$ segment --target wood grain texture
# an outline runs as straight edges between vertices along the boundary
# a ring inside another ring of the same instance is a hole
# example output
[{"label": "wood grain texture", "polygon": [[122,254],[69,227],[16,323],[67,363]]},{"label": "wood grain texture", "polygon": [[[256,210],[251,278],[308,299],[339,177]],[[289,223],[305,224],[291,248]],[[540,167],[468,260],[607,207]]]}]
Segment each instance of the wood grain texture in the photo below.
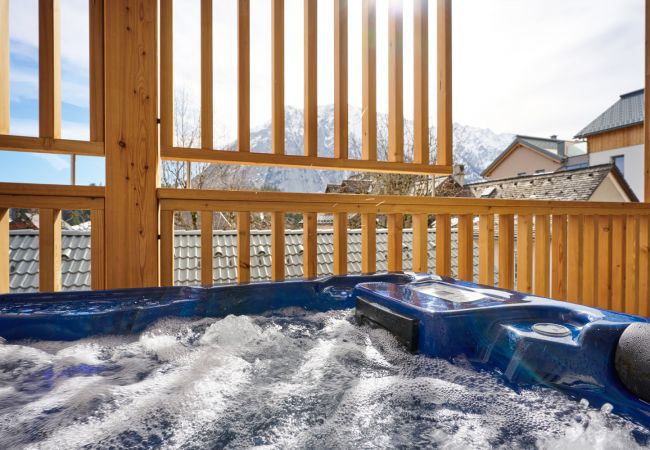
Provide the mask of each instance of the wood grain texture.
[{"label": "wood grain texture", "polygon": [[388,120],[388,160],[392,162],[403,162],[404,158],[404,122],[403,99],[403,0],[389,0],[389,21],[388,25],[389,45],[388,71],[389,85],[389,90],[388,101],[389,105]]},{"label": "wood grain texture", "polygon": [[333,234],[333,275],[343,275],[347,274],[347,267],[348,263],[347,252],[348,243],[347,234],[348,216],[344,213],[335,213],[333,216]]},{"label": "wood grain texture", "polygon": [[90,120],[90,142],[104,142],[104,32],[104,0],[89,0],[89,75],[90,93],[89,98]]},{"label": "wood grain texture", "polygon": [[173,80],[173,0],[160,0],[160,142],[161,150],[171,149],[174,145],[174,103]]},{"label": "wood grain texture", "polygon": [[582,268],[582,259],[583,255],[582,242],[582,225],[583,223],[582,216],[576,215],[569,215],[567,223],[567,301],[580,304],[583,303],[582,296],[583,273]]},{"label": "wood grain texture", "polygon": [[552,231],[551,235],[552,245],[551,256],[552,260],[551,265],[551,297],[556,299],[565,300],[567,297],[567,216],[563,215],[554,215],[552,218]]},{"label": "wood grain texture", "polygon": [[361,248],[362,252],[362,273],[372,273],[376,271],[376,255],[377,251],[376,244],[376,215],[371,213],[361,215],[362,244]]},{"label": "wood grain texture", "polygon": [[348,155],[348,4],[347,0],[334,0],[334,157],[338,159],[347,159]]},{"label": "wood grain texture", "polygon": [[61,94],[60,37],[60,0],[39,0],[39,44],[38,48],[39,54],[39,137],[60,138],[61,128]]},{"label": "wood grain texture", "polygon": [[304,278],[309,279],[313,278],[317,276],[317,212],[303,214],[303,268]]},{"label": "wood grain texture", "polygon": [[582,304],[589,306],[596,306],[597,296],[597,273],[596,266],[598,254],[597,249],[597,223],[596,216],[591,215],[583,216],[582,241]]},{"label": "wood grain texture", "polygon": [[206,285],[212,285],[214,281],[213,260],[213,211],[201,211],[201,284]]},{"label": "wood grain texture", "polygon": [[103,290],[106,286],[106,264],[105,231],[105,217],[104,210],[91,210],[91,288],[95,290]]},{"label": "wood grain texture", "polygon": [[533,217],[530,215],[520,215],[517,216],[517,275],[516,283],[518,291],[526,293],[532,293],[533,285]]},{"label": "wood grain texture", "polygon": [[435,273],[441,276],[451,276],[451,217],[447,214],[436,214],[436,268]]},{"label": "wood grain texture", "polygon": [[284,0],[273,0],[272,5],[272,154],[285,154],[285,78],[284,74],[285,68],[285,15]]},{"label": "wood grain texture", "polygon": [[416,214],[412,216],[413,226],[413,242],[412,247],[413,261],[412,268],[413,272],[428,273],[428,214]]},{"label": "wood grain texture", "polygon": [[159,185],[159,158],[157,132],[157,0],[113,0],[105,3],[105,33],[112,38],[105,41],[106,87],[105,133],[106,137],[106,255],[107,289],[156,286],[159,282],[158,237],[158,204],[156,198],[156,191]]},{"label": "wood grain texture", "polygon": [[10,82],[9,69],[10,65],[9,30],[9,0],[0,0],[0,134],[9,134],[10,130]]},{"label": "wood grain texture", "polygon": [[316,157],[318,154],[318,113],[317,104],[318,100],[317,81],[317,42],[318,38],[317,25],[317,0],[304,0],[304,152],[305,156]]},{"label": "wood grain texture", "polygon": [[437,157],[436,164],[443,165],[453,165],[453,154],[452,150],[453,142],[452,90],[452,0],[437,0]]},{"label": "wood grain texture", "polygon": [[639,145],[643,145],[644,141],[644,129],[643,124],[640,124],[594,135],[587,138],[588,152],[593,153],[632,146]]},{"label": "wood grain texture", "polygon": [[610,306],[613,310],[620,311],[624,311],[625,301],[625,269],[626,233],[626,225],[625,216],[620,215],[611,217],[611,289]]},{"label": "wood grain texture", "polygon": [[387,217],[387,233],[388,238],[387,249],[387,267],[389,272],[395,272],[402,271],[403,265],[403,222],[404,218],[403,214],[389,214]]},{"label": "wood grain texture", "polygon": [[598,216],[597,221],[597,241],[598,245],[597,252],[598,256],[597,261],[597,307],[611,310],[611,279],[612,271],[611,226],[611,217],[605,216]]},{"label": "wood grain texture", "polygon": [[494,224],[494,215],[488,214],[480,215],[479,222],[479,283],[490,286],[494,285],[495,271],[495,247]]},{"label": "wood grain texture", "polygon": [[474,235],[473,228],[473,215],[469,214],[458,215],[458,278],[461,280],[472,282],[474,273],[473,248],[473,241]]},{"label": "wood grain texture", "polygon": [[251,253],[250,244],[250,212],[239,212],[237,215],[237,260],[238,262],[237,279],[239,283],[245,283],[250,282]]},{"label": "wood grain texture", "polygon": [[631,215],[626,216],[625,233],[625,266],[624,273],[625,287],[623,311],[630,314],[638,314],[638,293],[639,271],[638,261],[639,249],[639,226],[638,217]]},{"label": "wood grain texture", "polygon": [[104,156],[104,142],[92,142],[64,139],[57,139],[45,137],[34,137],[7,135],[0,135],[0,150],[41,153],[72,154],[86,156]]},{"label": "wood grain texture", "polygon": [[213,14],[213,7],[212,0],[201,0],[201,10],[200,14],[201,28],[201,48],[200,52],[201,58],[201,114],[200,118],[201,130],[201,144],[202,148],[212,148],[214,144],[213,137],[213,41],[213,30],[212,26]]},{"label": "wood grain texture", "polygon": [[[646,126],[650,123],[650,95],[644,95],[644,125],[644,136],[643,140],[644,144],[644,202],[650,202],[650,126]],[[645,0],[645,74],[644,81],[645,93],[650,92],[650,0]]]},{"label": "wood grain texture", "polygon": [[285,278],[285,217],[283,212],[275,212],[270,216],[272,217],[271,232],[271,241],[272,245],[271,252],[272,265],[271,270],[271,277],[273,281],[283,281]]},{"label": "wood grain texture", "polygon": [[160,212],[160,286],[174,286],[174,211],[168,210],[164,210]]},{"label": "wood grain texture", "polygon": [[362,112],[362,159],[373,161],[377,159],[377,103],[376,94],[377,93],[376,78],[376,0],[362,0]]},{"label": "wood grain texture", "polygon": [[9,266],[10,254],[9,219],[9,208],[0,208],[0,294],[10,293],[10,270]]},{"label": "wood grain texture", "polygon": [[650,218],[646,216],[639,217],[639,258],[638,262],[639,270],[638,280],[639,286],[638,309],[636,313],[644,317],[648,317],[650,313]]},{"label": "wood grain texture", "polygon": [[39,212],[39,290],[42,292],[55,292],[61,290],[61,260],[62,256],[61,237],[61,210],[55,209],[41,209]]},{"label": "wood grain texture", "polygon": [[429,63],[428,58],[429,54],[428,9],[428,0],[414,0],[414,112],[414,131],[414,162],[422,164],[429,164]]},{"label": "wood grain texture", "polygon": [[250,0],[238,0],[238,25],[237,29],[238,39],[238,61],[237,65],[238,69],[238,152],[250,152],[250,37]]},{"label": "wood grain texture", "polygon": [[550,264],[550,219],[548,215],[537,215],[535,218],[535,250],[534,281],[534,294],[537,295],[547,297],[550,295],[550,275],[551,271]]},{"label": "wood grain texture", "polygon": [[513,290],[515,286],[515,253],[514,236],[515,232],[514,225],[514,216],[511,214],[499,214],[499,275],[498,286],[504,289]]}]

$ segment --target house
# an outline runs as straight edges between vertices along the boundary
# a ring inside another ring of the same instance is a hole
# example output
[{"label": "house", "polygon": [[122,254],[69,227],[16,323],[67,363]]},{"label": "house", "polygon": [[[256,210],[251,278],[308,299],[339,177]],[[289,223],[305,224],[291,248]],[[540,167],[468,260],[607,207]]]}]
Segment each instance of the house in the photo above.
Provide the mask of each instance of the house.
[{"label": "house", "polygon": [[481,174],[484,178],[495,180],[542,173],[553,172],[564,167],[578,167],[587,165],[586,150],[583,143],[558,139],[555,135],[547,138],[517,135],[512,142]]},{"label": "house", "polygon": [[575,137],[586,140],[589,165],[598,165],[608,163],[615,164],[639,199],[644,200],[644,90],[640,89],[621,95],[616,102],[581,130]]}]

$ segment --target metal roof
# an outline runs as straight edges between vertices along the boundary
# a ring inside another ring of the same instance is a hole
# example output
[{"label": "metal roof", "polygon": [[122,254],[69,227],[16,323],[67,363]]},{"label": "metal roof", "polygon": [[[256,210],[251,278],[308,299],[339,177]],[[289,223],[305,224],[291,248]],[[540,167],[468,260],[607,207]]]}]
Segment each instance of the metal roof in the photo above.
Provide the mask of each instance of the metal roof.
[{"label": "metal roof", "polygon": [[[38,230],[16,230],[10,232],[10,289],[12,293],[34,292],[38,290]],[[88,290],[91,285],[91,258],[90,233],[86,231],[62,231],[62,290]],[[175,235],[175,285],[200,285],[200,231],[177,231]],[[235,231],[215,231],[213,235],[214,284],[235,283],[237,278],[237,240]],[[251,281],[271,280],[271,231],[260,231],[251,231]],[[286,275],[288,279],[303,278],[303,243],[302,230],[287,230],[285,234],[285,259]],[[333,274],[333,230],[318,230],[317,239],[318,250],[317,263],[318,276]],[[361,230],[348,230],[348,269],[350,273],[361,273]],[[377,271],[387,271],[387,229],[377,229]],[[412,270],[412,229],[403,229],[403,270]],[[435,267],[435,229],[429,229],[429,268]],[[452,272],[457,274],[457,231],[452,229]],[[478,273],[478,244],[475,238],[474,261],[475,273]]]},{"label": "metal roof", "polygon": [[611,106],[578,133],[575,138],[585,138],[591,135],[626,127],[644,122],[644,88],[621,95],[616,103]]}]

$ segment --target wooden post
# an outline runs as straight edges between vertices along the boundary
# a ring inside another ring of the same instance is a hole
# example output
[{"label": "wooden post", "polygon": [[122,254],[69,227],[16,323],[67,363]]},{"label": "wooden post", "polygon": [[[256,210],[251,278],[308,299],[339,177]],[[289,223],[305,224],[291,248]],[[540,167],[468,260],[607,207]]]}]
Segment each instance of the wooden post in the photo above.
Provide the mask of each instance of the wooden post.
[{"label": "wooden post", "polygon": [[377,250],[376,245],[376,214],[372,213],[365,213],[361,215],[362,241],[362,273],[372,273],[376,271],[376,254]]},{"label": "wooden post", "polygon": [[[0,91],[0,134],[9,134],[10,104],[10,94],[9,71],[10,64],[9,43],[9,0],[0,0]],[[2,287],[2,282],[0,282],[0,290]]]},{"label": "wooden post", "polygon": [[105,217],[104,210],[91,210],[91,286],[93,290],[100,290],[105,289],[106,283],[106,275],[105,266],[106,262],[105,235]]},{"label": "wooden post", "polygon": [[0,208],[0,294],[8,293],[10,290],[10,274],[9,263],[10,259],[9,230],[9,209],[5,208]]},{"label": "wooden post", "polygon": [[89,102],[90,116],[90,140],[93,142],[104,142],[104,0],[90,0],[89,5],[89,66],[90,72],[89,76],[90,90]]},{"label": "wooden post", "polygon": [[567,296],[567,216],[563,215],[552,215],[552,231],[551,235],[552,245],[552,258],[551,281],[551,296],[556,299],[565,300]]},{"label": "wooden post", "polygon": [[550,295],[550,230],[550,223],[548,215],[543,214],[535,216],[535,240],[534,291],[535,295],[547,297]]},{"label": "wooden post", "polygon": [[415,0],[414,5],[414,162],[421,164],[429,164],[429,89],[428,85],[429,81],[428,54],[429,49],[428,44],[428,0]]},{"label": "wooden post", "polygon": [[402,0],[389,0],[389,23],[388,27],[389,39],[389,101],[388,160],[392,162],[403,162],[404,156],[404,125],[403,102],[403,4]]},{"label": "wooden post", "polygon": [[39,212],[39,287],[41,292],[53,292],[61,290],[61,260],[62,256],[61,239],[61,210],[57,209],[41,209]]},{"label": "wooden post", "polygon": [[519,214],[517,218],[517,290],[521,292],[528,293],[532,293],[533,283],[533,221],[531,215],[523,215]]},{"label": "wooden post", "polygon": [[[626,239],[626,228],[625,216],[618,215],[612,217],[611,228],[611,308],[616,311],[621,312],[625,312],[625,292],[624,283],[626,270],[625,263]],[[635,273],[630,273],[629,276],[633,277]]]},{"label": "wooden post", "polygon": [[214,214],[212,210],[201,211],[201,283],[204,285],[211,285],[214,283],[213,264],[213,216]]},{"label": "wooden post", "polygon": [[250,282],[250,212],[237,212],[237,257],[238,263],[237,278],[239,283],[245,283]]},{"label": "wooden post", "polygon": [[472,282],[473,280],[474,269],[473,252],[473,216],[469,214],[465,214],[458,216],[458,279]]},{"label": "wooden post", "polygon": [[172,148],[174,144],[174,110],[173,87],[173,7],[172,0],[160,0],[160,146],[162,150],[168,150]]},{"label": "wooden post", "polygon": [[624,312],[630,314],[638,314],[638,293],[639,269],[638,265],[639,243],[639,226],[638,217],[629,214],[626,219],[625,229],[626,233],[625,242],[626,246],[625,253],[625,266],[624,275],[625,285],[624,308]]},{"label": "wooden post", "polygon": [[59,0],[39,0],[39,136],[46,138],[60,138],[61,125],[60,68],[60,7]]},{"label": "wooden post", "polygon": [[347,159],[348,155],[348,7],[347,0],[334,0],[334,157],[340,159]]},{"label": "wooden post", "polygon": [[388,220],[387,229],[388,227],[387,244],[387,268],[389,272],[398,272],[402,271],[403,263],[403,214],[399,213],[394,213],[387,216]]},{"label": "wooden post", "polygon": [[158,212],[157,189],[159,185],[159,155],[157,137],[157,0],[112,0],[105,3],[105,32],[110,38],[105,41],[106,80],[105,141],[106,153],[106,185],[105,196],[107,289],[156,286],[159,280],[158,237]]},{"label": "wooden post", "polygon": [[373,161],[377,159],[377,118],[376,95],[376,0],[362,0],[362,89],[362,101],[363,105],[362,118],[362,159]]},{"label": "wooden post", "polygon": [[598,217],[597,222],[597,240],[598,244],[597,255],[597,307],[605,309],[611,309],[611,276],[612,272],[611,233],[611,217],[603,215]]},{"label": "wooden post", "polygon": [[238,0],[238,150],[241,152],[250,152],[250,0]]},{"label": "wooden post", "polygon": [[[201,118],[200,122],[201,126],[201,147],[205,149],[212,149],[214,144],[213,141],[213,37],[212,22],[213,18],[212,7],[212,0],[201,0],[201,10],[200,14],[201,28]],[[211,280],[209,284],[213,284]]]},{"label": "wooden post", "polygon": [[347,213],[333,213],[333,227],[334,231],[333,242],[333,275],[343,275],[347,274],[347,267],[348,263],[347,254],[348,247],[347,236],[347,224],[348,220]]},{"label": "wooden post", "polygon": [[317,156],[318,152],[318,142],[317,77],[317,0],[304,0],[304,123],[304,152],[305,156]]},{"label": "wooden post", "polygon": [[424,273],[428,272],[428,214],[412,214],[413,228],[413,240],[412,249],[413,261],[412,270],[415,272]]},{"label": "wooden post", "polygon": [[494,285],[494,243],[495,239],[494,232],[494,214],[481,214],[479,220],[479,283],[490,286]]},{"label": "wooden post", "polygon": [[285,154],[285,105],[284,90],[285,86],[284,67],[284,34],[285,30],[284,21],[284,0],[273,0],[272,7],[272,154]]},{"label": "wooden post", "polygon": [[436,214],[436,275],[451,277],[451,217],[447,214]]},{"label": "wooden post", "polygon": [[597,280],[596,270],[597,256],[598,258],[596,235],[597,235],[596,224],[596,217],[592,215],[583,216],[582,245],[582,304],[589,306],[596,306]]},{"label": "wooden post", "polygon": [[515,272],[514,241],[514,216],[511,214],[499,214],[499,275],[498,286],[503,289],[514,290]]},{"label": "wooden post", "polygon": [[285,277],[285,217],[283,212],[272,212],[272,231],[272,247],[271,251],[272,265],[272,281],[282,281]]},{"label": "wooden post", "polygon": [[303,270],[304,278],[307,279],[313,278],[317,276],[317,213],[303,213]]},{"label": "wooden post", "polygon": [[168,210],[162,210],[160,216],[160,286],[174,286],[174,211]]},{"label": "wooden post", "polygon": [[582,297],[582,280],[583,276],[582,265],[583,250],[582,249],[582,227],[583,223],[582,216],[576,215],[569,215],[567,225],[567,292],[566,299],[568,301],[580,304],[583,302]]},{"label": "wooden post", "polygon": [[452,152],[453,140],[452,95],[452,0],[438,0],[437,21],[437,65],[438,79],[437,106],[437,165],[449,166],[453,164],[453,156]]}]

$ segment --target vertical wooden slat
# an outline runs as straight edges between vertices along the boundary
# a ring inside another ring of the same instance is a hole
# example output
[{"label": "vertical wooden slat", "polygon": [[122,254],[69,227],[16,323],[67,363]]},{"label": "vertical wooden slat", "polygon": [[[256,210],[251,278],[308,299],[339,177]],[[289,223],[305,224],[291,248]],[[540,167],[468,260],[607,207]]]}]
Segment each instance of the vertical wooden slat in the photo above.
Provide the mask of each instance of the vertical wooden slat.
[{"label": "vertical wooden slat", "polygon": [[567,296],[567,217],[564,215],[552,215],[552,232],[551,236],[552,244],[551,283],[551,297],[556,299],[565,300]]},{"label": "vertical wooden slat", "polygon": [[535,242],[534,291],[535,295],[547,297],[550,295],[550,223],[548,215],[537,215],[535,218]]},{"label": "vertical wooden slat", "polygon": [[647,318],[650,312],[650,216],[644,215],[639,217],[639,261],[638,259],[639,275],[638,314]]},{"label": "vertical wooden slat", "polygon": [[428,54],[429,50],[428,41],[428,0],[415,0],[414,3],[414,162],[421,164],[429,164],[429,81]]},{"label": "vertical wooden slat", "polygon": [[333,242],[333,258],[334,262],[333,267],[333,271],[334,275],[343,275],[347,273],[347,213],[333,213],[333,225],[334,231]]},{"label": "vertical wooden slat", "polygon": [[3,68],[0,71],[0,134],[9,134],[10,108],[10,94],[9,71],[10,64],[9,47],[9,0],[0,0],[0,68]]},{"label": "vertical wooden slat", "polygon": [[468,214],[458,215],[458,278],[467,281],[473,281],[474,264],[473,257],[473,216]]},{"label": "vertical wooden slat", "polygon": [[589,306],[596,306],[597,278],[596,272],[597,252],[597,245],[596,238],[597,234],[596,217],[591,215],[583,216],[582,249],[582,304]]},{"label": "vertical wooden slat", "polygon": [[650,126],[647,125],[650,124],[650,95],[647,95],[650,90],[650,0],[646,0],[645,3],[645,59],[645,70],[644,85],[646,94],[644,97],[644,122],[646,125],[644,128],[644,195],[643,202],[650,202]]},{"label": "vertical wooden slat", "polygon": [[413,240],[412,247],[413,261],[412,270],[415,272],[424,273],[428,272],[428,214],[412,214],[413,228]]},{"label": "vertical wooden slat", "polygon": [[212,0],[201,0],[201,102],[201,148],[213,149],[213,59]]},{"label": "vertical wooden slat", "polygon": [[41,209],[39,212],[39,287],[41,292],[52,292],[61,290],[61,216],[61,210],[47,209]]},{"label": "vertical wooden slat", "polygon": [[451,217],[447,214],[436,214],[436,274],[443,276],[451,276]]},{"label": "vertical wooden slat", "polygon": [[626,217],[625,232],[625,259],[624,280],[625,284],[624,303],[624,312],[630,314],[638,314],[638,294],[639,270],[638,265],[639,243],[639,228],[637,216],[630,215]]},{"label": "vertical wooden slat", "polygon": [[201,283],[204,285],[212,285],[214,280],[213,265],[213,211],[201,211]]},{"label": "vertical wooden slat", "polygon": [[517,290],[521,292],[528,293],[532,293],[533,283],[533,223],[532,216],[528,215],[518,215],[517,220]]},{"label": "vertical wooden slat", "polygon": [[159,45],[160,57],[160,146],[163,150],[172,148],[174,144],[174,133],[173,66],[173,0],[160,0],[160,41]]},{"label": "vertical wooden slat", "polygon": [[9,263],[10,259],[9,230],[9,209],[5,208],[0,208],[0,294],[8,293],[10,289],[10,276]]},{"label": "vertical wooden slat", "polygon": [[304,152],[305,156],[317,156],[318,152],[318,141],[317,78],[317,0],[304,0],[304,71]]},{"label": "vertical wooden slat", "polygon": [[514,234],[514,216],[510,214],[501,214],[499,217],[499,274],[498,287],[510,290],[514,289],[515,271]]},{"label": "vertical wooden slat", "polygon": [[388,160],[394,162],[402,162],[404,158],[404,125],[403,102],[403,4],[402,0],[389,0],[389,23],[388,27],[389,39],[389,101]]},{"label": "vertical wooden slat", "polygon": [[399,272],[403,270],[403,222],[404,218],[402,213],[395,213],[387,215],[387,227],[388,231],[387,238],[388,239],[387,246],[387,267],[389,272]]},{"label": "vertical wooden slat", "polygon": [[238,0],[238,151],[243,152],[250,152],[250,0]]},{"label": "vertical wooden slat", "polygon": [[317,276],[317,213],[303,213],[303,270],[305,279],[313,278]]},{"label": "vertical wooden slat", "polygon": [[347,159],[348,155],[348,9],[347,0],[334,0],[334,158]]},{"label": "vertical wooden slat", "polygon": [[437,165],[453,165],[453,160],[452,148],[453,142],[452,94],[452,0],[438,0],[437,21],[437,132]]},{"label": "vertical wooden slat", "polygon": [[574,215],[569,215],[567,223],[567,287],[567,292],[566,297],[568,301],[580,304],[583,302],[582,297],[582,285],[583,281],[582,260],[583,253],[582,246],[582,225],[583,223],[582,216]]},{"label": "vertical wooden slat", "polygon": [[376,95],[376,0],[362,0],[362,102],[363,106],[362,111],[362,159],[375,161],[377,158],[377,118]]},{"label": "vertical wooden slat", "polygon": [[271,223],[272,245],[271,253],[272,259],[272,268],[271,272],[273,281],[282,281],[285,277],[285,216],[283,212],[272,212],[272,225]]},{"label": "vertical wooden slat", "polygon": [[495,248],[494,243],[495,239],[494,234],[494,215],[490,214],[482,214],[479,219],[479,283],[490,286],[494,285],[494,276],[495,268],[494,264],[495,260],[494,250]]},{"label": "vertical wooden slat", "polygon": [[61,122],[60,71],[60,7],[59,0],[39,0],[39,123],[39,136],[49,138],[60,138]]},{"label": "vertical wooden slat", "polygon": [[248,212],[237,212],[237,255],[238,265],[237,278],[239,283],[245,283],[250,282],[250,213]]},{"label": "vertical wooden slat", "polygon": [[174,211],[166,210],[162,210],[160,213],[160,286],[174,286]]},{"label": "vertical wooden slat", "polygon": [[376,271],[376,214],[372,213],[365,213],[361,215],[362,243],[362,273],[372,273]]},{"label": "vertical wooden slat", "polygon": [[625,267],[625,255],[626,245],[625,241],[626,237],[626,225],[625,216],[618,215],[612,217],[611,222],[611,306],[612,310],[620,312],[624,312],[624,299],[625,291],[624,287]]},{"label": "vertical wooden slat", "polygon": [[89,82],[90,86],[89,95],[90,123],[90,141],[95,142],[104,142],[104,0],[89,0]]},{"label": "vertical wooden slat", "polygon": [[598,246],[597,273],[598,279],[597,304],[598,308],[611,309],[611,277],[612,273],[611,232],[611,218],[608,216],[598,216],[598,229],[597,234]]},{"label": "vertical wooden slat", "polygon": [[105,217],[104,210],[91,210],[91,288],[95,290],[100,290],[105,289],[105,257]]},{"label": "vertical wooden slat", "polygon": [[277,154],[285,154],[285,104],[284,91],[285,87],[284,66],[284,35],[285,31],[284,20],[284,0],[273,0],[272,7],[272,153]]}]

